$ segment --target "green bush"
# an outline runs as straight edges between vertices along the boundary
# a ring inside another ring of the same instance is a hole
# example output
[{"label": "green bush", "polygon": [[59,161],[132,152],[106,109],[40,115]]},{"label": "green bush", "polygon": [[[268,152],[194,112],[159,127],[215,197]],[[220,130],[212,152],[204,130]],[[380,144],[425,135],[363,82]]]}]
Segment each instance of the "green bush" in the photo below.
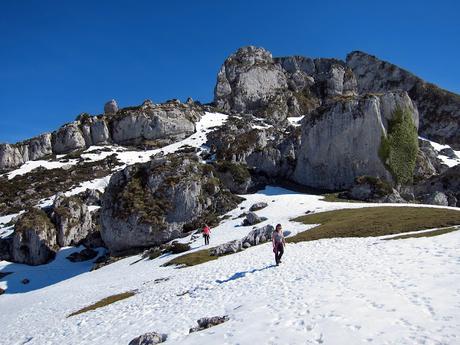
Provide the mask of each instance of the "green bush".
[{"label": "green bush", "polygon": [[416,158],[418,150],[418,136],[417,129],[413,123],[411,111],[408,109],[397,108],[394,112],[393,117],[389,122],[387,136],[382,135],[379,151],[379,155],[382,161],[392,175],[396,183],[401,184],[408,184],[413,182],[413,173],[415,166]]}]

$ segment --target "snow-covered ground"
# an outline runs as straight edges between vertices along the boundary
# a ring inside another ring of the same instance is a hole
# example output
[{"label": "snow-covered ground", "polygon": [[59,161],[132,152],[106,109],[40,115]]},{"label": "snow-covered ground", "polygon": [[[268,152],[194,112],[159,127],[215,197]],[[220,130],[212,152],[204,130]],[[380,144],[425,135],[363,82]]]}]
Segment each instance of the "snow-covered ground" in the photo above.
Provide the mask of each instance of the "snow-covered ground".
[{"label": "snow-covered ground", "polygon": [[[455,344],[460,336],[460,290],[458,286],[460,275],[460,231],[435,237],[387,241],[376,238],[333,239],[288,245],[281,266],[274,266],[270,244],[265,244],[197,266],[181,269],[160,266],[175,256],[167,255],[151,261],[134,256],[92,272],[88,263],[71,263],[64,259],[74,248],[64,248],[55,263],[34,267],[1,262],[0,271],[15,271],[0,281],[0,286],[9,289],[0,299],[1,344],[128,344],[132,338],[149,331],[166,333],[170,344]],[[319,196],[302,194],[277,187],[269,187],[257,193],[244,196],[248,199],[228,214],[236,217],[256,201],[266,201],[269,207],[256,212],[272,224],[281,223],[291,235],[310,227],[288,220],[305,212],[371,206],[367,204],[323,202]],[[240,226],[243,219],[228,218],[212,231],[211,246],[244,236],[253,228]],[[68,318],[69,314],[105,297],[137,289],[135,296],[99,309]],[[230,322],[190,335],[188,331],[202,316],[229,315]],[[201,238],[191,245],[197,249],[205,248]],[[19,282],[24,278],[31,279],[27,286]],[[158,282],[162,277],[170,280]]]},{"label": "snow-covered ground", "polygon": [[440,154],[440,150],[447,148],[452,148],[448,145],[443,145],[429,140],[425,138],[419,137],[421,139],[425,141],[427,141],[432,145],[434,149],[438,154],[438,158],[445,164],[450,167],[456,166],[456,165],[460,164],[460,151],[454,151],[457,157],[458,158],[450,158],[444,155]]},{"label": "snow-covered ground", "polygon": [[[377,238],[332,239],[288,245],[281,267],[274,267],[270,244],[265,244],[197,266],[181,269],[160,266],[175,256],[166,255],[151,261],[134,256],[89,273],[92,262],[72,263],[64,258],[78,249],[64,247],[52,263],[36,267],[0,262],[0,272],[13,272],[0,280],[0,287],[8,290],[0,298],[0,344],[127,344],[133,338],[150,330],[168,334],[167,344],[437,344],[457,344],[460,338],[460,231],[434,237],[387,241]],[[322,201],[320,196],[303,194],[276,187],[267,188],[249,196],[235,209],[228,213],[231,217],[212,230],[211,246],[244,237],[253,228],[241,226],[243,218],[236,218],[255,202],[266,201],[269,207],[256,212],[268,220],[256,226],[281,223],[290,236],[314,226],[291,222],[292,218],[311,212],[368,206],[382,207],[382,204],[332,203]],[[113,153],[126,165],[150,160],[150,156],[159,152],[172,153],[185,144],[205,150],[206,134],[226,121],[228,115],[207,113],[197,124],[197,132],[182,141],[159,149],[146,151],[130,151],[117,146],[103,148],[108,151],[94,154],[94,147],[88,149],[82,156],[94,162]],[[99,309],[68,318],[69,314],[111,295],[133,290],[138,291],[135,296]],[[202,316],[229,315],[230,321],[216,327],[189,335],[188,331]],[[103,190],[108,183],[109,177],[86,182],[65,193],[70,196],[89,188]],[[40,163],[27,163],[9,174],[25,173],[38,165],[55,169],[61,161]],[[192,251],[206,248],[200,238],[191,243]],[[300,117],[288,119],[295,125],[300,121]],[[0,220],[5,225],[15,214]],[[53,200],[49,198],[40,204],[49,205]],[[25,277],[31,281],[26,285],[20,283]],[[182,242],[191,241],[187,236]],[[64,164],[76,164],[73,160]]]}]

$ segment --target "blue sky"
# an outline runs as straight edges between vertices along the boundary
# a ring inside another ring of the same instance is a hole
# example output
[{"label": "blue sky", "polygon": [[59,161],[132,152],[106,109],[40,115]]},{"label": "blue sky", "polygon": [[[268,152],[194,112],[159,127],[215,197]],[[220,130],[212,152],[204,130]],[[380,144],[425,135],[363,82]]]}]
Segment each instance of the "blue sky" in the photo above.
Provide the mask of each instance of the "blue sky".
[{"label": "blue sky", "polygon": [[362,50],[397,64],[446,89],[460,93],[460,22],[458,18],[460,7],[457,1],[334,1],[330,0],[314,1],[217,1],[140,1],[0,0],[0,142],[15,142],[56,128],[66,122],[72,121],[80,112],[101,113],[105,101],[115,97],[121,107],[139,104],[147,97],[158,103],[174,97],[184,100],[189,96],[203,102],[211,101],[217,72],[224,59],[240,46],[249,45],[263,46],[276,56],[297,55],[344,58],[349,51]]}]

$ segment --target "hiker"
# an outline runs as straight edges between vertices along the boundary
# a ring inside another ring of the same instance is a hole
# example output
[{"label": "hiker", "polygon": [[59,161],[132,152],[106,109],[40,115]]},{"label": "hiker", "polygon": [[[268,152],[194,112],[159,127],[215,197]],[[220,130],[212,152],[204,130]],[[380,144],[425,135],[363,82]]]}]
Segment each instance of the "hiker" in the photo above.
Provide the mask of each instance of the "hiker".
[{"label": "hiker", "polygon": [[205,243],[205,245],[209,245],[210,234],[211,232],[210,228],[205,224],[202,231],[203,231],[203,235]]},{"label": "hiker", "polygon": [[282,230],[282,228],[281,224],[277,224],[275,230],[272,235],[273,251],[275,254],[275,260],[277,267],[281,262],[281,258],[284,252],[285,240]]}]

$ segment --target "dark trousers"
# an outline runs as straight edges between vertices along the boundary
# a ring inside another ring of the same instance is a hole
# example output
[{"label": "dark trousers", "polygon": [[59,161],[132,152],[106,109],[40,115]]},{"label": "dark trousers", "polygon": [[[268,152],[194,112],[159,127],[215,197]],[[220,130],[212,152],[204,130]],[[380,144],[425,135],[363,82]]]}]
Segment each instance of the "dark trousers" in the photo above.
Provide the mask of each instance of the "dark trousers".
[{"label": "dark trousers", "polygon": [[277,245],[276,243],[274,250],[275,254],[275,258],[276,264],[279,264],[281,262],[281,258],[284,252],[284,247],[283,243],[278,243]]},{"label": "dark trousers", "polygon": [[205,241],[205,245],[208,245],[209,243],[210,236],[208,234],[204,234],[203,236]]}]

